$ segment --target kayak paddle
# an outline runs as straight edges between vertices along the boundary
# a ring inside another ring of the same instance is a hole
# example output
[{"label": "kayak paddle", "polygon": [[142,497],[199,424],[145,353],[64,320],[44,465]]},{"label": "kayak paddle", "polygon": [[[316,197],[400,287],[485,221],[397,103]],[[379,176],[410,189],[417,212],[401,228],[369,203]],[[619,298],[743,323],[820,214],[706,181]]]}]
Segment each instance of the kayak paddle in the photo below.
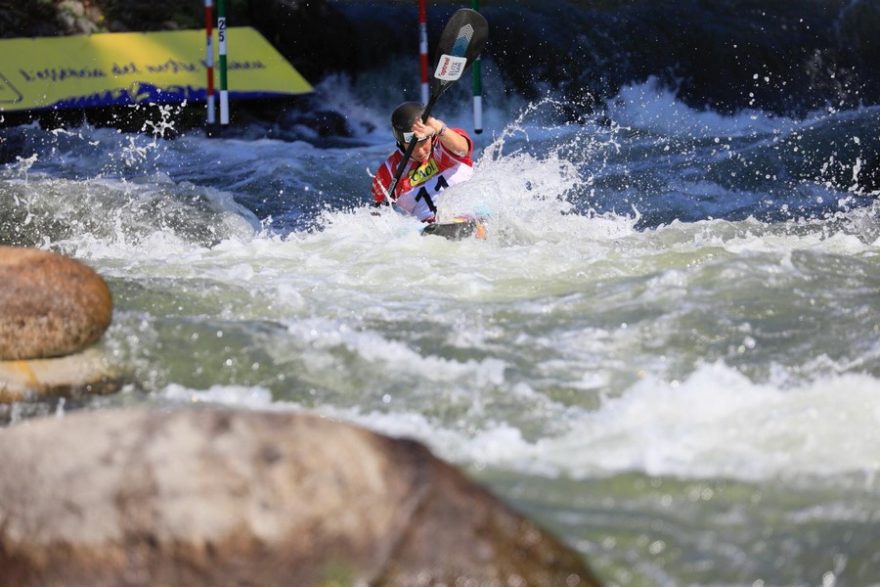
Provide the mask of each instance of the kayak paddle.
[{"label": "kayak paddle", "polygon": [[[460,78],[471,64],[479,55],[488,38],[488,24],[485,18],[475,10],[463,8],[455,12],[446,25],[441,35],[437,49],[437,60],[431,83],[430,98],[421,117],[423,122],[427,122],[438,97]],[[418,141],[417,137],[413,136],[409,143],[391,184],[385,195],[389,207],[392,202],[392,196],[407,164]]]}]

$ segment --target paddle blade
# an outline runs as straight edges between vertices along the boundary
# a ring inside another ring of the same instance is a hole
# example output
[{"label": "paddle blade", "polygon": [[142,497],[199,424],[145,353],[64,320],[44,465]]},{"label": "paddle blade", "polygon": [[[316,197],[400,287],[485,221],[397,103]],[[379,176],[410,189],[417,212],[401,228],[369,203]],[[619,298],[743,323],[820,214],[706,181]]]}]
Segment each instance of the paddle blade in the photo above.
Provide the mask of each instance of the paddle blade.
[{"label": "paddle blade", "polygon": [[468,67],[479,55],[488,38],[488,23],[482,15],[472,9],[462,8],[454,13],[443,30],[438,44],[436,65],[431,83],[431,94],[434,99],[462,76]]}]

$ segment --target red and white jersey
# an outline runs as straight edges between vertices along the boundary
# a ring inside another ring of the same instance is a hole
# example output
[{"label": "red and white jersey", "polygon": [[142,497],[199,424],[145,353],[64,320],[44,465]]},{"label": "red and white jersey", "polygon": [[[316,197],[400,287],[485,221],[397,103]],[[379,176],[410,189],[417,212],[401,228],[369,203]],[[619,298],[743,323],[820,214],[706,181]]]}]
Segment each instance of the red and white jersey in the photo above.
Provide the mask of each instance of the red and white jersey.
[{"label": "red and white jersey", "polygon": [[[441,145],[441,140],[434,140],[431,156],[424,164],[410,160],[395,189],[393,200],[402,211],[415,216],[420,220],[429,222],[434,219],[434,207],[439,195],[445,188],[470,179],[473,173],[473,141],[463,129],[451,129],[466,138],[468,145],[467,153],[460,157]],[[376,172],[372,184],[372,194],[375,202],[385,202],[385,193],[391,184],[404,154],[398,149],[386,159]]]}]

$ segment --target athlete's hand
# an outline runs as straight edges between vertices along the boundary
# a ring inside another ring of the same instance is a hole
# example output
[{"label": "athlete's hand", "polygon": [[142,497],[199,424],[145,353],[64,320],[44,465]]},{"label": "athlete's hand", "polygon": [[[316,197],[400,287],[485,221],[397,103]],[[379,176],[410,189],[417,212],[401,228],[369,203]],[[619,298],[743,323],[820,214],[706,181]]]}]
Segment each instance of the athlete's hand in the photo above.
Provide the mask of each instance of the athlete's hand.
[{"label": "athlete's hand", "polygon": [[436,119],[430,116],[425,124],[422,121],[420,117],[413,123],[412,130],[419,139],[427,137],[433,137],[443,125]]}]

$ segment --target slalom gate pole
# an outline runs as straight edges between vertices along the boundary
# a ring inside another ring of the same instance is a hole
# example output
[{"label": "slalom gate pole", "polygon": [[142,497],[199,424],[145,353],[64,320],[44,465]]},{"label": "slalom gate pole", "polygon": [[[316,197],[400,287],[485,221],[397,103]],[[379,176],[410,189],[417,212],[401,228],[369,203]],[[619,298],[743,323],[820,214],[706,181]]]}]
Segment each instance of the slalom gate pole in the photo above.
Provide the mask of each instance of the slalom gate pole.
[{"label": "slalom gate pole", "polygon": [[219,51],[220,97],[220,124],[224,126],[229,124],[229,103],[227,79],[227,37],[226,14],[226,0],[218,0],[218,18],[217,22]]},{"label": "slalom gate pole", "polygon": [[205,61],[207,77],[207,124],[212,125],[216,123],[215,110],[214,79],[214,62],[213,39],[213,0],[204,0],[205,16],[206,48],[206,57]]},{"label": "slalom gate pole", "polygon": [[427,19],[426,0],[419,0],[419,35],[420,57],[421,79],[421,104],[427,104],[429,97],[428,66],[428,49],[427,26]]},{"label": "slalom gate pole", "polygon": [[[473,102],[474,130],[476,134],[481,134],[483,130],[482,111],[482,90],[481,67],[481,60],[479,56],[474,60],[472,69],[473,91]],[[479,12],[479,0],[472,0],[472,8]]]}]

